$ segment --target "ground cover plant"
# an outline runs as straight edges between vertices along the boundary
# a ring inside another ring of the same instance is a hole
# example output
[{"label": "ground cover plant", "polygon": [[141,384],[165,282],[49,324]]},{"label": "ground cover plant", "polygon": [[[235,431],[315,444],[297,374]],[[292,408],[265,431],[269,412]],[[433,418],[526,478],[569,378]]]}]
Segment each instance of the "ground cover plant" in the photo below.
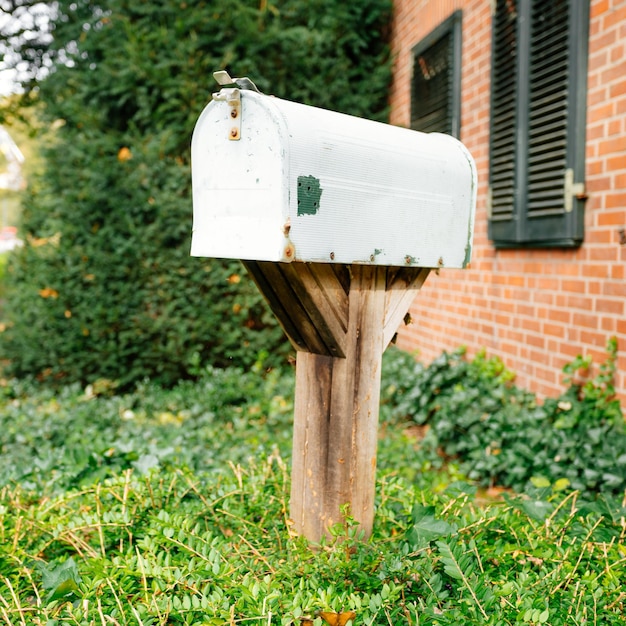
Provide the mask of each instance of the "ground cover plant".
[{"label": "ground cover plant", "polygon": [[[354,612],[353,624],[553,624],[622,624],[624,619],[626,560],[626,508],[615,490],[575,489],[559,479],[524,483],[524,490],[495,498],[483,487],[490,479],[468,479],[466,461],[459,455],[445,459],[403,419],[401,398],[418,397],[406,380],[420,372],[431,380],[421,393],[442,399],[441,362],[412,372],[405,354],[393,350],[385,359],[375,530],[371,540],[363,541],[349,515],[322,546],[310,546],[291,532],[288,510],[293,371],[267,370],[262,360],[251,370],[204,370],[197,383],[185,382],[169,390],[145,381],[134,392],[118,394],[114,382],[102,379],[89,386],[50,390],[22,381],[3,381],[0,392],[0,624],[267,624],[319,626],[336,614]],[[487,384],[486,379],[509,378],[496,362],[481,356],[467,363],[480,372],[456,373],[456,388]],[[598,421],[607,418],[595,404]],[[463,359],[447,357],[459,368]],[[434,411],[428,429],[435,431]],[[615,446],[620,435],[610,433]]]},{"label": "ground cover plant", "polygon": [[389,404],[393,419],[406,419],[428,429],[422,446],[431,451],[432,460],[456,459],[463,474],[485,485],[500,485],[521,492],[532,486],[541,487],[556,485],[563,489],[571,488],[587,493],[601,492],[619,496],[626,490],[626,431],[619,401],[614,396],[613,380],[617,356],[617,341],[611,338],[607,344],[607,360],[598,366],[596,376],[578,378],[578,372],[591,372],[594,366],[589,358],[578,357],[564,368],[565,391],[558,397],[539,402],[535,395],[513,385],[514,376],[499,359],[479,354],[472,360],[465,359],[463,350],[443,354],[426,368],[405,354],[394,365],[396,383],[389,388]]}]

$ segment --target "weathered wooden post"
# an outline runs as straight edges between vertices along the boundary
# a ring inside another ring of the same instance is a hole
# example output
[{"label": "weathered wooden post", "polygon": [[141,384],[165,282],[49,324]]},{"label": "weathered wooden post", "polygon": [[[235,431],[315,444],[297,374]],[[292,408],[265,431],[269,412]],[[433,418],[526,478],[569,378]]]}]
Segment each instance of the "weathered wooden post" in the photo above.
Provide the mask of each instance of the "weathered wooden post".
[{"label": "weathered wooden post", "polygon": [[340,508],[345,504],[368,536],[373,523],[381,357],[432,268],[465,267],[470,259],[476,192],[476,169],[471,155],[455,138],[439,134],[424,134],[258,94],[248,79],[232,79],[223,71],[215,74],[222,87],[199,118],[192,141],[194,222],[191,255],[242,259],[297,352],[295,409],[290,513],[297,532],[316,542],[341,518]]}]

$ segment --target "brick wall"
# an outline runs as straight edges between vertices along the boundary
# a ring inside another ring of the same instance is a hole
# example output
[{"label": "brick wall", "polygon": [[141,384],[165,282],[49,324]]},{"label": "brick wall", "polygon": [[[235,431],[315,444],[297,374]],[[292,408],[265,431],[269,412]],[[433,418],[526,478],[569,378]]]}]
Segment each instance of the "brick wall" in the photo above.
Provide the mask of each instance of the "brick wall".
[{"label": "brick wall", "polygon": [[410,112],[411,48],[458,8],[463,10],[462,36],[463,40],[461,139],[474,155],[479,173],[478,199],[473,254],[470,270],[442,270],[439,276],[432,272],[410,311],[414,322],[400,332],[398,344],[405,349],[418,350],[421,359],[427,362],[442,352],[466,344],[470,355],[484,347],[490,355],[498,355],[517,375],[517,383],[542,395],[556,395],[562,388],[562,367],[578,354],[590,354],[596,363],[604,359],[606,340],[614,334],[619,339],[620,355],[617,385],[624,407],[626,403],[626,245],[620,242],[619,230],[626,227],[626,0],[591,0],[587,122],[585,237],[583,245],[577,250],[495,250],[487,237],[487,210],[491,17],[491,2],[486,0],[396,0],[393,31],[396,60],[391,96],[391,123],[408,126]]}]

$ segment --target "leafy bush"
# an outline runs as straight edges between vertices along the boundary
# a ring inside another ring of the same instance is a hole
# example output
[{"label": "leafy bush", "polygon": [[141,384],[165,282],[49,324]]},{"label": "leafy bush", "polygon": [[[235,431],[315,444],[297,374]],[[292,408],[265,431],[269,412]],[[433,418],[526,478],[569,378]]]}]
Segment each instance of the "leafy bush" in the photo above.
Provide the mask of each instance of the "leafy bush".
[{"label": "leafy bush", "polygon": [[560,397],[539,403],[534,395],[512,385],[513,376],[499,359],[479,354],[471,361],[464,359],[462,350],[450,354],[445,352],[427,368],[418,363],[409,364],[405,355],[398,358],[403,371],[398,385],[384,386],[392,415],[408,417],[417,424],[429,426],[423,444],[435,459],[437,450],[446,457],[458,460],[460,471],[470,478],[486,485],[500,485],[522,492],[530,486],[557,486],[588,492],[623,494],[626,487],[626,434],[619,402],[615,399],[612,384],[617,352],[617,342],[613,339],[608,342],[606,362],[601,365],[597,376],[585,382],[577,381],[574,375],[580,368],[590,368],[592,361],[579,357],[565,368],[567,389]]},{"label": "leafy bush", "polygon": [[[23,39],[3,31],[4,43],[20,53],[35,77],[40,64],[55,64],[36,85],[42,120],[56,129],[44,142],[45,170],[32,183],[24,204],[22,231],[27,244],[11,261],[7,277],[6,331],[0,334],[1,352],[11,363],[10,375],[35,375],[44,380],[85,383],[100,378],[116,379],[124,389],[147,376],[169,385],[190,376],[203,364],[251,366],[265,350],[269,365],[283,362],[289,347],[271,314],[238,262],[189,258],[191,219],[189,144],[194,125],[213,88],[212,71],[226,67],[234,76],[248,74],[268,93],[362,116],[384,119],[391,62],[384,33],[390,18],[391,0],[358,0],[348,3],[333,0],[261,2],[241,0],[183,3],[173,0],[157,3],[107,2],[105,11],[99,2],[63,0],[50,9],[52,32],[36,38],[34,25]],[[40,3],[27,1],[12,9],[16,17],[30,6],[38,12]],[[10,29],[29,20],[9,20]],[[35,20],[35,24],[45,28],[48,20]]]},{"label": "leafy bush", "polygon": [[623,580],[626,573],[622,544],[624,509],[616,506],[594,511],[577,502],[576,497],[553,496],[541,501],[511,499],[510,503],[475,506],[472,493],[454,490],[439,495],[418,491],[392,476],[383,476],[376,487],[379,495],[374,537],[365,543],[351,519],[333,529],[333,536],[319,549],[292,535],[287,517],[289,485],[287,464],[277,453],[212,476],[193,474],[177,467],[143,474],[129,470],[98,484],[44,500],[17,487],[0,490],[0,611],[7,623],[60,624],[92,623],[145,624],[236,624],[250,622],[285,626],[324,623],[320,613],[354,612],[354,623],[371,625],[548,624],[555,626],[596,623],[623,624]]},{"label": "leafy bush", "polygon": [[132,393],[117,394],[115,381],[101,379],[84,389],[74,385],[55,391],[21,382],[6,383],[4,388],[5,400],[0,411],[0,429],[3,435],[0,445],[0,485],[12,483],[52,494],[89,485],[129,469],[144,473],[154,468],[186,467],[198,472],[221,471],[230,463],[238,463],[263,452],[269,455],[275,448],[288,455],[291,437],[290,422],[293,404],[293,376],[273,371],[263,377],[260,362],[250,373],[234,368],[208,370],[200,374],[198,382],[182,382],[168,390],[148,382],[141,383]]},{"label": "leafy bush", "polygon": [[[353,623],[376,626],[401,625],[515,624],[564,626],[597,623],[609,626],[623,624],[625,563],[624,548],[626,510],[617,498],[562,491],[559,485],[531,487],[526,495],[488,501],[482,492],[444,471],[408,473],[407,468],[423,469],[429,461],[427,453],[388,420],[379,447],[376,513],[373,537],[365,542],[349,515],[322,546],[311,546],[292,534],[288,511],[293,372],[270,371],[261,360],[249,371],[208,369],[198,372],[199,382],[182,382],[169,390],[145,381],[132,393],[118,394],[115,381],[101,379],[84,389],[75,384],[54,390],[18,380],[0,382],[0,614],[6,624],[195,624],[212,625],[252,623],[287,626],[323,626],[322,612],[355,614]],[[445,406],[447,389],[466,386],[470,380],[512,389],[510,376],[498,361],[481,357],[470,362],[455,356],[454,365],[466,372],[452,384],[452,357],[447,354],[448,367],[423,368],[408,355],[393,351],[385,359],[384,377],[385,417],[390,420],[395,402],[413,393],[412,383],[428,373],[440,385],[421,392]],[[573,399],[578,407],[590,402],[600,420],[606,416],[605,395],[610,393],[610,359],[599,377]]]}]

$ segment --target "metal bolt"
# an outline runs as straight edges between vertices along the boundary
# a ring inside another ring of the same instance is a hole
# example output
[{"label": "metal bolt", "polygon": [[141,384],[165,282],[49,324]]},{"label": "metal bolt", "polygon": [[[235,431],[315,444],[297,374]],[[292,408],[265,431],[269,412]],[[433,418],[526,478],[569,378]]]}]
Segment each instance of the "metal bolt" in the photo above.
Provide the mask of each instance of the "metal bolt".
[{"label": "metal bolt", "polygon": [[231,108],[230,114],[232,118],[237,118],[238,114],[238,112],[236,108]]},{"label": "metal bolt", "polygon": [[335,256],[335,254],[336,253],[332,252],[330,254],[330,259],[333,260],[334,260]]},{"label": "metal bolt", "polygon": [[234,138],[238,137],[239,133],[238,129],[234,127],[234,128],[231,129],[230,134],[231,137]]}]

